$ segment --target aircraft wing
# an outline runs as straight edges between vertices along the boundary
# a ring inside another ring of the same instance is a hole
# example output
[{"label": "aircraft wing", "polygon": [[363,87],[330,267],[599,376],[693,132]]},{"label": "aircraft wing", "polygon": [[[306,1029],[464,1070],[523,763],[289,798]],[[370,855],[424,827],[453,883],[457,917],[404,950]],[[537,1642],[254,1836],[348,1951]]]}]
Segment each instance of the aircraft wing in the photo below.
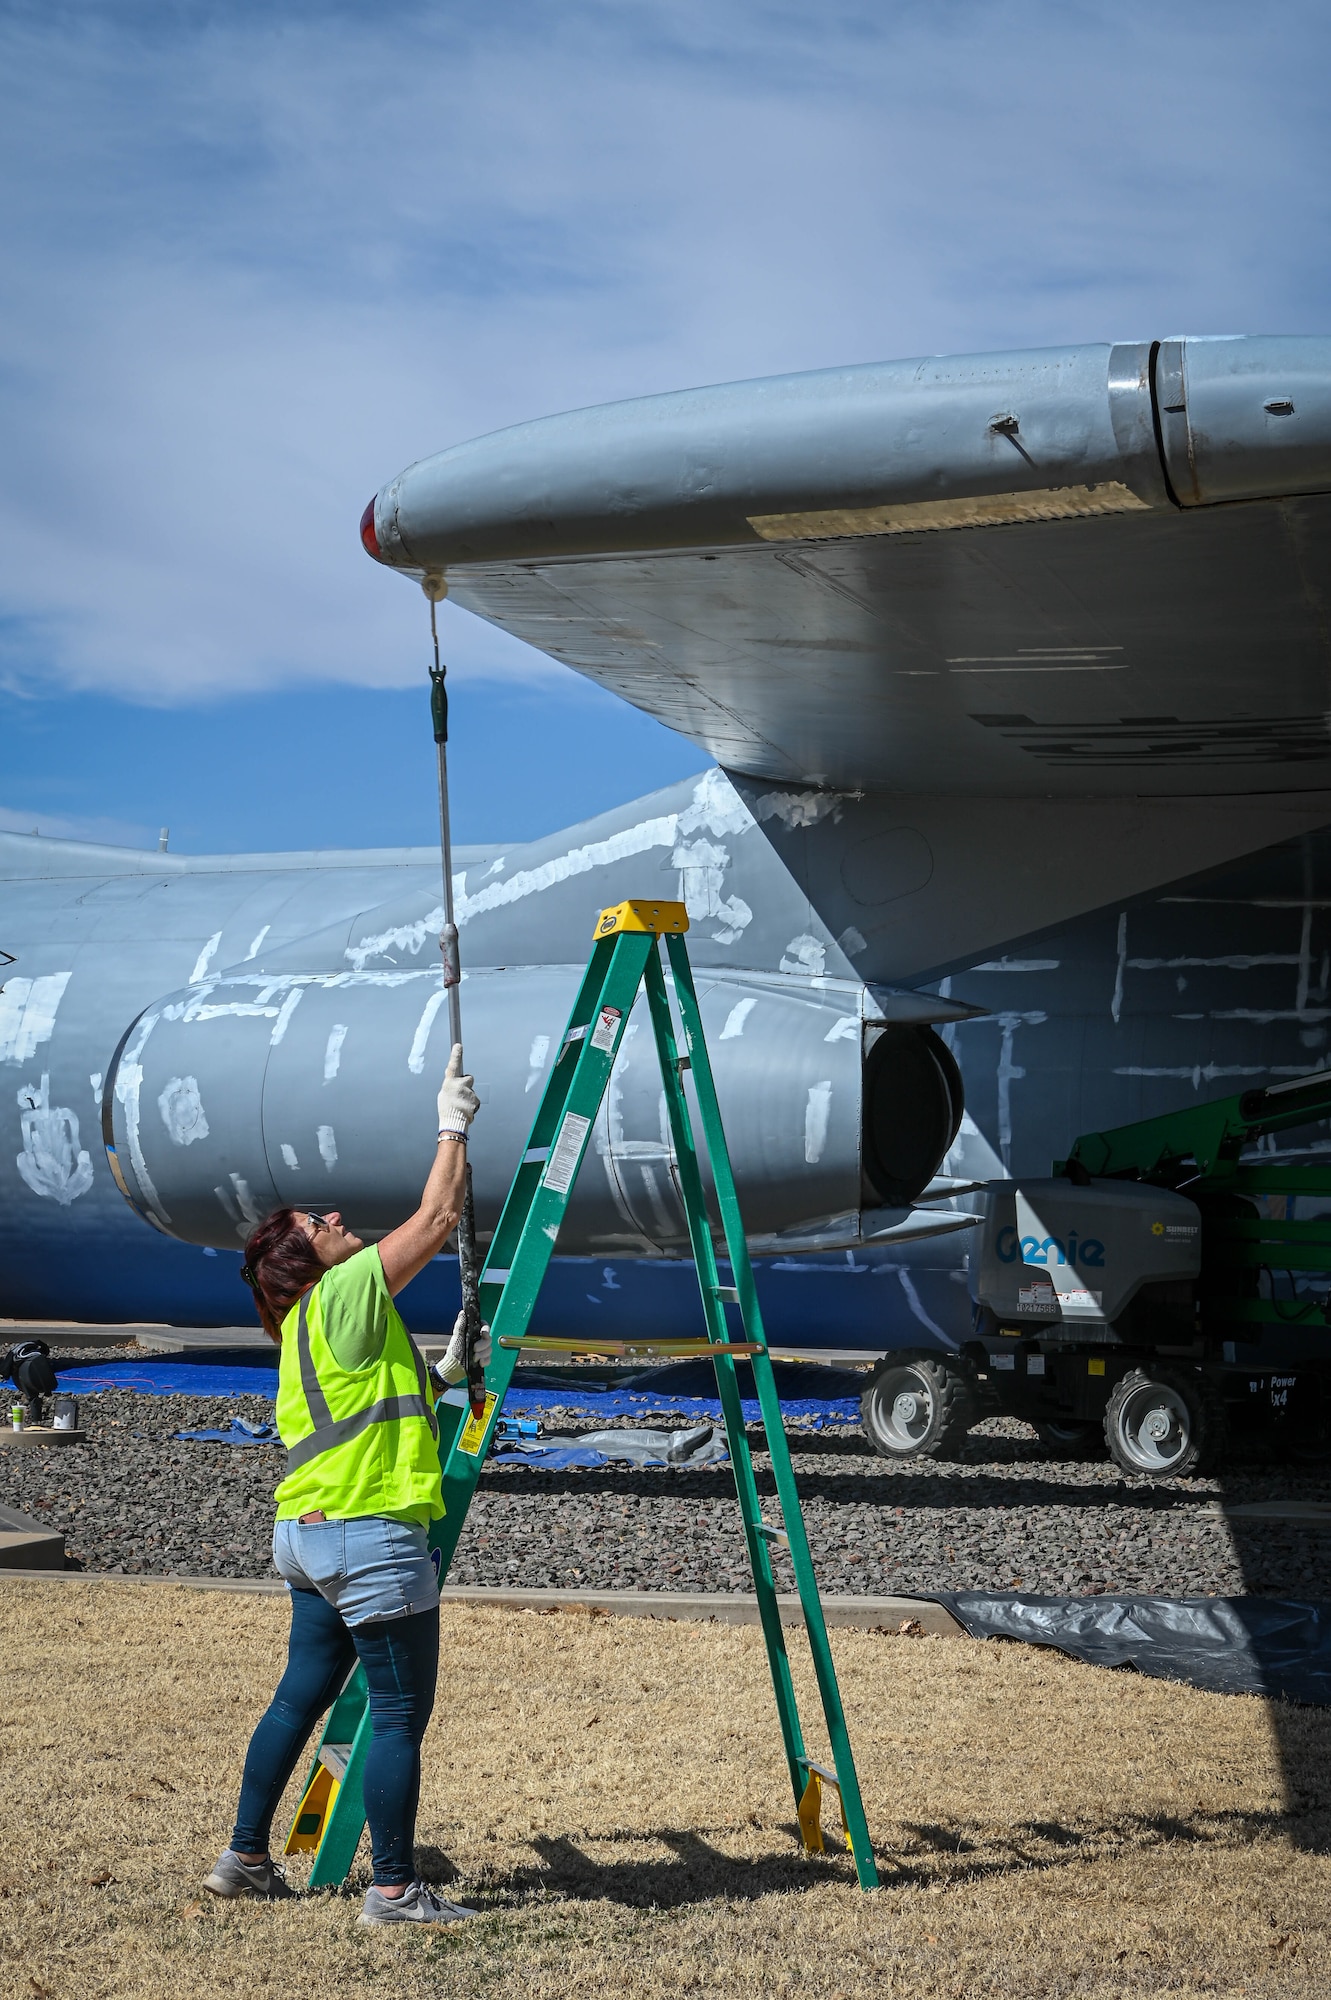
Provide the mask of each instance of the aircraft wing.
[{"label": "aircraft wing", "polygon": [[1331,781],[1328,610],[1331,593],[1331,340],[1316,338],[1187,339],[849,367],[647,398],[540,420],[451,448],[411,466],[377,495],[361,526],[368,551],[409,574],[444,573],[454,600],[582,672],[701,744],[730,770],[765,780],[868,793],[1079,799],[1320,792]]}]

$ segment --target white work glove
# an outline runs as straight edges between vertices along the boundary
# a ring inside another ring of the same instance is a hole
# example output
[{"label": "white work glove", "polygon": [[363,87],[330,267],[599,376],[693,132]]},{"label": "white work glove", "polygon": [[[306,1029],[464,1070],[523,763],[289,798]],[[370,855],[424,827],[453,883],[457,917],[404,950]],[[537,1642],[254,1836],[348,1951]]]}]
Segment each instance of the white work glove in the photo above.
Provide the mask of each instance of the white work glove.
[{"label": "white work glove", "polygon": [[[435,1367],[436,1376],[450,1386],[460,1383],[465,1377],[464,1347],[465,1341],[465,1313],[460,1311],[448,1346],[442,1359]],[[489,1365],[492,1353],[491,1328],[483,1322],[476,1340],[474,1352],[477,1363],[483,1368]]]},{"label": "white work glove", "polygon": [[444,1079],[438,1095],[438,1128],[441,1133],[450,1132],[464,1136],[480,1104],[471,1075],[462,1073],[463,1050],[460,1044],[453,1047]]}]

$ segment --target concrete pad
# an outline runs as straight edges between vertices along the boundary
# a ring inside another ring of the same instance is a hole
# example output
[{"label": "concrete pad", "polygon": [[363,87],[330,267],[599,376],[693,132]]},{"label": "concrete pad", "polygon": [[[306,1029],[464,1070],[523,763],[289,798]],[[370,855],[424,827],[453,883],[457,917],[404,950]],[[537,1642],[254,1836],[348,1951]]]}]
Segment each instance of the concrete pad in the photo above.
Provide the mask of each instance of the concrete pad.
[{"label": "concrete pad", "polygon": [[1278,1520],[1297,1521],[1331,1527],[1331,1503],[1291,1500],[1273,1500],[1269,1501],[1228,1505],[1223,1502],[1214,1510],[1227,1519]]},{"label": "concrete pad", "polygon": [[[603,1615],[750,1625],[759,1623],[756,1598],[752,1594],[560,1590],[445,1586],[440,1593],[442,1602],[542,1612],[583,1611]],[[822,1599],[825,1620],[829,1626],[897,1631],[915,1626],[921,1635],[962,1639],[969,1636],[951,1614],[933,1600],[909,1597],[836,1596]],[[242,1579],[63,1570],[39,1576],[31,1571],[32,1580],[176,1586],[244,1594],[284,1594],[287,1585],[279,1578]],[[783,1626],[803,1624],[800,1602],[794,1594],[779,1596]]]},{"label": "concrete pad", "polygon": [[65,1351],[73,1349],[112,1350],[137,1345],[154,1352],[178,1352],[193,1348],[272,1347],[263,1329],[252,1323],[229,1327],[180,1327],[154,1323],[125,1323],[118,1325],[94,1325],[83,1323],[61,1323],[17,1322],[0,1320],[0,1340],[11,1344],[30,1339],[41,1339],[54,1349]]},{"label": "concrete pad", "polygon": [[50,1348],[63,1351],[76,1348],[95,1350],[118,1349],[132,1344],[141,1332],[147,1330],[136,1325],[107,1326],[66,1323],[32,1323],[0,1320],[0,1343],[10,1345],[29,1340],[43,1340]]},{"label": "concrete pad", "polygon": [[32,1449],[57,1448],[87,1442],[87,1432],[83,1428],[59,1429],[46,1425],[26,1425],[16,1430],[10,1425],[0,1426],[0,1448]]},{"label": "concrete pad", "polygon": [[65,1545],[63,1533],[49,1528],[16,1510],[0,1507],[0,1568],[64,1575]]},{"label": "concrete pad", "polygon": [[[563,1590],[445,1586],[441,1591],[441,1600],[544,1611],[584,1609],[605,1615],[713,1621],[750,1626],[759,1622],[756,1596],[748,1593],[708,1593]],[[913,1623],[926,1635],[965,1638],[963,1627],[940,1605],[924,1598],[837,1595],[821,1599],[827,1625],[896,1630]],[[778,1596],[783,1626],[803,1624],[802,1606],[794,1593]]]},{"label": "concrete pad", "polygon": [[266,1349],[276,1357],[277,1350],[264,1331],[255,1324],[237,1327],[217,1328],[156,1328],[140,1330],[137,1335],[137,1344],[150,1351],[163,1354],[214,1349],[252,1348]]}]

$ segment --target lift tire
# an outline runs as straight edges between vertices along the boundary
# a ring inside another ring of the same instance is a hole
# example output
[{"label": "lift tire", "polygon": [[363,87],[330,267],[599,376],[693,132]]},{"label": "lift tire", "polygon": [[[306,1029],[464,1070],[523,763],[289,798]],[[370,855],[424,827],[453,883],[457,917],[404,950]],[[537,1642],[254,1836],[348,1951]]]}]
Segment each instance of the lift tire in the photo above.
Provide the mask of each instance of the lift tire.
[{"label": "lift tire", "polygon": [[1188,1367],[1153,1366],[1131,1370],[1120,1379],[1111,1393],[1104,1418],[1104,1437],[1114,1461],[1125,1471],[1180,1477],[1196,1476],[1208,1470],[1223,1451],[1228,1431],[1225,1407],[1216,1383]]},{"label": "lift tire", "polygon": [[1101,1460],[1106,1456],[1107,1448],[1102,1425],[1093,1421],[1069,1420],[1036,1422],[1034,1427],[1043,1446],[1051,1458],[1073,1461]]},{"label": "lift tire", "polygon": [[860,1400],[863,1429],[876,1453],[892,1460],[953,1455],[963,1442],[978,1414],[973,1386],[966,1369],[947,1356],[895,1354],[884,1357],[876,1367]]}]

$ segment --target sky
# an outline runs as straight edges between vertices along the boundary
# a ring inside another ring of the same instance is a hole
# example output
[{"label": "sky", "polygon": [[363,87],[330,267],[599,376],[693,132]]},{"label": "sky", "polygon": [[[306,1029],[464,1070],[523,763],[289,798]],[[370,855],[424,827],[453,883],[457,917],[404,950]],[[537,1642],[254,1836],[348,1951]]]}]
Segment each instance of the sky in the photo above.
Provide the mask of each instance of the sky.
[{"label": "sky", "polygon": [[[361,553],[356,524],[369,496],[412,459],[504,425],[590,403],[746,376],[921,354],[1208,332],[1326,333],[1331,282],[1331,124],[1325,114],[1331,15],[1324,5],[1064,0],[762,4],[762,0],[487,0],[487,6],[181,0],[0,3],[0,827],[154,847],[164,824],[177,851],[429,843],[435,830],[424,598]],[[513,841],[552,831],[704,767],[698,749],[546,658],[447,604],[440,625],[452,681],[455,838]]]}]

